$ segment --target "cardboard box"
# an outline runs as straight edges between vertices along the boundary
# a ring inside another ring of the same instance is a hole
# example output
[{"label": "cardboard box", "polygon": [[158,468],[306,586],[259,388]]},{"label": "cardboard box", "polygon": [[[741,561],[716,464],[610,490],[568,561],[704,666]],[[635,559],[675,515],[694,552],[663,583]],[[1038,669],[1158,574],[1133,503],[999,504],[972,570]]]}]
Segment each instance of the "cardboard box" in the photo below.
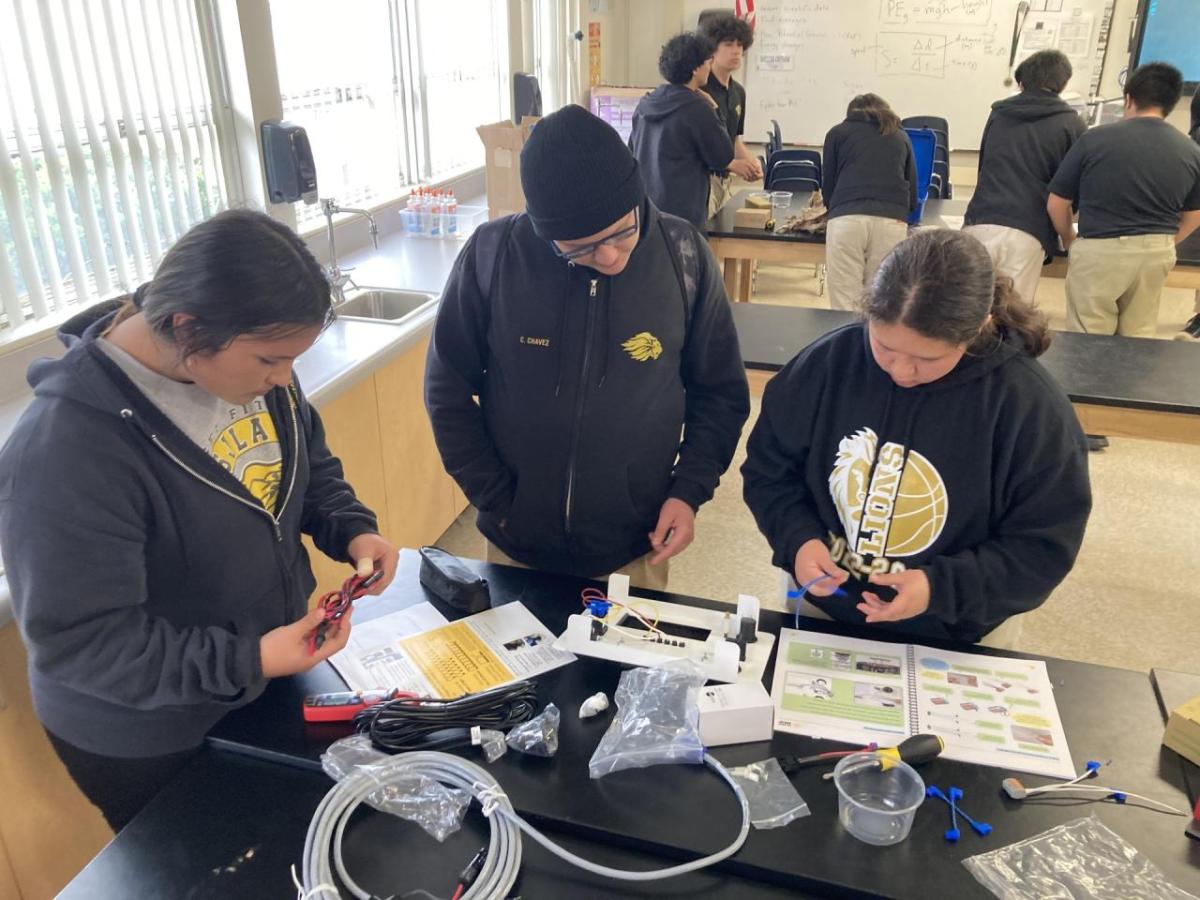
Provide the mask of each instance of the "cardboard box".
[{"label": "cardboard box", "polygon": [[1200,695],[1186,702],[1171,712],[1165,731],[1163,744],[1194,764],[1200,766]]},{"label": "cardboard box", "polygon": [[774,709],[771,697],[760,682],[736,682],[725,684],[715,684],[700,688],[698,693],[699,729],[701,740],[707,747],[770,740],[773,733]]},{"label": "cardboard box", "polygon": [[486,185],[489,219],[525,210],[525,200],[521,183],[519,161],[521,149],[528,138],[533,125],[538,121],[538,117],[523,117],[519,126],[507,121],[478,126],[476,130],[485,148]]},{"label": "cardboard box", "polygon": [[734,226],[742,228],[755,228],[762,229],[771,216],[771,209],[744,208],[735,210],[734,217]]}]

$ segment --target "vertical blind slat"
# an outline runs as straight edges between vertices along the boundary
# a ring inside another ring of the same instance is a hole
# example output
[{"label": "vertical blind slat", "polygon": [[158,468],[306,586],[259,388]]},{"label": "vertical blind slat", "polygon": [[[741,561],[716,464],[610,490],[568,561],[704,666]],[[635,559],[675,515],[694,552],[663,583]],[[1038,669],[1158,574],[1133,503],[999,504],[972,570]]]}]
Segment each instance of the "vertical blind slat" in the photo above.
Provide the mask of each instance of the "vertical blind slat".
[{"label": "vertical blind slat", "polygon": [[[58,122],[61,130],[73,186],[76,207],[91,259],[90,267],[85,263],[81,252],[78,261],[78,269],[75,273],[77,295],[85,300],[93,297],[88,277],[89,268],[95,280],[95,290],[100,297],[110,293],[109,265],[95,208],[87,165],[75,122],[75,117],[66,88],[62,58],[57,45],[56,34],[49,2],[38,2],[38,6],[44,49],[50,68],[52,86],[58,111]],[[62,193],[69,214],[71,205],[64,185]],[[74,220],[63,220],[60,208],[60,226],[65,228],[68,221],[74,226]],[[72,268],[76,268],[75,256],[71,256]],[[74,238],[78,246],[78,235]]]},{"label": "vertical blind slat", "polygon": [[[119,287],[127,292],[132,286],[131,264],[124,233],[118,213],[114,182],[116,165],[110,168],[105,150],[105,144],[96,122],[96,112],[93,108],[93,92],[89,92],[82,43],[78,40],[76,15],[68,0],[63,0],[63,17],[66,23],[70,52],[75,63],[74,67],[83,110],[85,129],[87,136],[103,213],[109,236],[108,249],[114,263]],[[94,95],[103,96],[103,87],[97,67]]]},{"label": "vertical blind slat", "polygon": [[[170,123],[163,100],[163,93],[155,43],[150,24],[151,11],[145,0],[140,0],[140,15],[141,32],[145,42],[145,53],[144,60],[150,72],[151,95],[153,99],[165,161],[163,182],[159,189],[169,186],[170,194],[160,198],[160,205],[173,213],[174,234],[172,241],[187,229],[187,216],[183,204],[183,189],[179,179],[180,162]],[[151,113],[145,116],[147,131],[151,128]],[[139,78],[139,90],[143,82]]]},{"label": "vertical blind slat", "polygon": [[193,153],[189,126],[184,114],[184,105],[180,88],[180,75],[173,61],[176,55],[171,39],[172,29],[168,28],[168,17],[175,14],[174,5],[170,2],[157,4],[159,27],[167,73],[167,82],[170,87],[174,110],[175,129],[178,133],[181,147],[180,158],[183,190],[176,196],[181,208],[186,198],[185,226],[200,220],[200,207],[195,174],[195,157]]}]

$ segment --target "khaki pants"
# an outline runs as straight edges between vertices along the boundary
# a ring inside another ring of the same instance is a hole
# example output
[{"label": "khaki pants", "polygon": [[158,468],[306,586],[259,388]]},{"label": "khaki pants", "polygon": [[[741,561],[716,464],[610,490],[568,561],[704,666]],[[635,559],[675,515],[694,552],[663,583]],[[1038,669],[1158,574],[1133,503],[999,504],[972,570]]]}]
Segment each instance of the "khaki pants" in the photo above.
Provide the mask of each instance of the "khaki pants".
[{"label": "khaki pants", "polygon": [[[979,645],[996,649],[1017,650],[1022,632],[1022,614],[1008,618],[980,640]],[[802,598],[799,611],[801,616],[827,621],[835,621],[830,616],[807,599]]]},{"label": "khaki pants", "polygon": [[1071,244],[1066,284],[1068,330],[1084,333],[1144,337],[1156,336],[1161,289],[1176,260],[1173,236],[1164,234],[1122,236],[1114,238],[1078,238]]},{"label": "khaki pants", "polygon": [[732,175],[723,175],[711,174],[710,179],[710,190],[708,200],[708,217],[712,218],[725,204],[732,197]]},{"label": "khaki pants", "polygon": [[888,252],[907,237],[908,227],[906,222],[878,216],[860,215],[848,215],[833,218],[828,221],[826,235],[826,253],[827,283],[831,308],[843,310],[858,310],[865,291]]},{"label": "khaki pants", "polygon": [[984,245],[992,259],[996,272],[1012,279],[1017,294],[1028,303],[1034,303],[1037,288],[1045,255],[1040,241],[1024,231],[1006,226],[984,224],[964,227],[962,231],[976,238]]},{"label": "khaki pants", "polygon": [[[654,566],[650,563],[651,553],[630,562],[616,571],[630,578],[631,586],[654,590],[665,591],[667,588],[669,572],[669,560]],[[523,568],[530,567],[511,558],[491,542],[485,539],[484,559],[486,562]],[[600,578],[604,577],[609,573],[601,573]]]}]

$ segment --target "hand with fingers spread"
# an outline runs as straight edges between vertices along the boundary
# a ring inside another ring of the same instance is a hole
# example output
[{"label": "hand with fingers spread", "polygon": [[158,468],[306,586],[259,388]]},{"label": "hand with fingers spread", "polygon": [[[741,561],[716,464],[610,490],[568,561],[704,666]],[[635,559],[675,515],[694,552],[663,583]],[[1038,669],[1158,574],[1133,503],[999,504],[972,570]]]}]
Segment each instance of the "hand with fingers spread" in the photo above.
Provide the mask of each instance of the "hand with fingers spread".
[{"label": "hand with fingers spread", "polygon": [[883,601],[877,594],[864,590],[862,594],[863,601],[856,608],[864,614],[866,623],[897,621],[916,617],[928,611],[930,600],[930,587],[927,575],[919,568],[887,574],[871,575],[869,583],[892,588],[896,591],[895,598],[888,602]]},{"label": "hand with fingers spread", "polygon": [[796,555],[793,568],[793,575],[798,585],[809,583],[823,575],[828,576],[811,585],[807,592],[815,596],[826,597],[835,594],[839,588],[848,578],[849,574],[834,563],[827,547],[824,542],[818,539],[811,539],[801,546]]},{"label": "hand with fingers spread", "polygon": [[685,501],[675,498],[669,498],[663,503],[655,530],[648,536],[654,554],[650,560],[650,565],[656,565],[681,552],[693,541],[694,532],[695,511]]}]

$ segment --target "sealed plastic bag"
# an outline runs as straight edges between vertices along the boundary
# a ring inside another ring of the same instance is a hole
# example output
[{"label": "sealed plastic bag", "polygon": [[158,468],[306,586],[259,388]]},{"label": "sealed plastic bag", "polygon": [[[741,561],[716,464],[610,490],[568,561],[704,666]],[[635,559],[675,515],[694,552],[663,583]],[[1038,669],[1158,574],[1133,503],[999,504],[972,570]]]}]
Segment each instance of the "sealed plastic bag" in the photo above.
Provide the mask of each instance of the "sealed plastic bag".
[{"label": "sealed plastic bag", "polygon": [[507,746],[504,732],[492,729],[484,729],[478,726],[474,726],[471,731],[472,744],[481,746],[487,762],[491,763],[505,754]]},{"label": "sealed plastic bag", "polygon": [[[383,783],[365,799],[372,808],[415,822],[440,842],[458,830],[471,799],[470,793],[464,789],[452,788],[423,775]],[[356,772],[370,773],[392,756],[374,749],[367,735],[355,735],[335,741],[321,757],[322,769],[336,782]]]},{"label": "sealed plastic bag", "polygon": [[981,884],[1002,900],[1041,900],[1048,897],[1093,898],[1097,900],[1198,900],[1194,895],[1172,885],[1152,861],[1092,816],[1060,825],[1032,838],[996,850],[966,858],[962,862]]},{"label": "sealed plastic bag", "polygon": [[560,710],[552,703],[548,703],[542,713],[512,729],[508,734],[506,742],[508,747],[527,754],[544,757],[551,757],[556,754],[558,747],[559,728],[561,717]]},{"label": "sealed plastic bag", "polygon": [[688,659],[660,667],[631,669],[622,673],[615,695],[616,714],[602,738],[589,764],[590,777],[596,779],[623,769],[674,763],[702,764],[704,759],[704,747],[699,734],[698,690],[706,680],[702,670]]},{"label": "sealed plastic bag", "polygon": [[781,827],[796,819],[810,814],[809,808],[782,769],[777,759],[770,759],[730,769],[729,773],[742,787],[749,803],[751,823],[756,829],[767,829]]}]

